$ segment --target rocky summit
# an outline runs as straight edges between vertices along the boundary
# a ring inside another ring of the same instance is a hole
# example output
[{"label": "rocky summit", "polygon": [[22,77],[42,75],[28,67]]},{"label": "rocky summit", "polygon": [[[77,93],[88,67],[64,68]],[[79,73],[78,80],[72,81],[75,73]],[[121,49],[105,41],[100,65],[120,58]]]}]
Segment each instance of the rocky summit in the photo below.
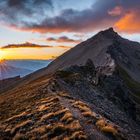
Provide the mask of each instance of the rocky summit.
[{"label": "rocky summit", "polygon": [[100,32],[98,34],[86,41],[78,45],[55,60],[46,68],[44,68],[34,73],[20,79],[12,85],[12,84],[0,94],[0,139],[17,140],[23,139],[28,140],[32,139],[53,140],[140,140],[140,106],[139,93],[140,89],[139,78],[139,60],[140,44],[124,39],[120,36],[111,28]]}]

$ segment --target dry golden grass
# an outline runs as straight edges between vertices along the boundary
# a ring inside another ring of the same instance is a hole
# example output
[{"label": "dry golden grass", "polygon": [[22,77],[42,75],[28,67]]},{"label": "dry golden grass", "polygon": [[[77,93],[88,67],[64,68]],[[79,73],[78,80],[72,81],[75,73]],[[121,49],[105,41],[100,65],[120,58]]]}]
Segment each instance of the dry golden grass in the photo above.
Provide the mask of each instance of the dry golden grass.
[{"label": "dry golden grass", "polygon": [[[76,120],[67,125],[60,123],[56,123],[52,126],[48,126],[48,129],[47,127],[43,128],[43,134],[45,130],[46,134],[42,137],[45,139],[55,139],[53,140],[62,139],[67,140],[74,139],[72,140],[77,139],[81,140],[85,138],[86,138],[86,136],[82,130],[82,128],[78,120]],[[36,129],[38,133],[40,130],[40,129]],[[75,132],[76,130],[76,134]]]},{"label": "dry golden grass", "polygon": [[75,131],[83,129],[82,128],[78,120],[75,120],[70,123],[65,126],[71,131]]},{"label": "dry golden grass", "polygon": [[11,117],[21,113],[25,111],[27,109],[32,107],[41,99],[48,96],[50,94],[48,93],[42,94],[40,90],[38,89],[42,89],[42,86],[44,86],[48,84],[49,79],[45,79],[45,80],[40,79],[36,81],[18,88],[13,89],[2,94],[0,94],[0,112],[2,115],[0,117],[0,121],[6,120],[7,119]]},{"label": "dry golden grass", "polygon": [[101,129],[107,125],[107,123],[105,119],[100,119],[96,122],[96,126],[100,129]]},{"label": "dry golden grass", "polygon": [[75,99],[66,93],[62,92],[61,92],[57,94],[59,95],[58,96],[64,97],[71,100]]},{"label": "dry golden grass", "polygon": [[46,125],[44,125],[33,129],[31,132],[31,133],[44,134],[46,131],[47,130]]},{"label": "dry golden grass", "polygon": [[89,117],[87,118],[92,119],[96,121],[102,116],[97,115],[95,112],[89,111],[85,111],[87,112],[83,112],[82,115],[85,117]]},{"label": "dry golden grass", "polygon": [[72,118],[68,118],[65,122],[67,124],[68,124],[74,120],[74,118],[70,117]]},{"label": "dry golden grass", "polygon": [[45,106],[50,108],[56,105],[57,105],[58,102],[53,103],[55,102],[51,102],[43,104],[41,103],[42,104],[37,107],[44,105],[45,105]]},{"label": "dry golden grass", "polygon": [[33,122],[30,120],[28,120],[23,122],[19,124],[17,124],[11,131],[12,136],[14,134],[20,129],[27,126],[28,128]]},{"label": "dry golden grass", "polygon": [[19,114],[9,118],[4,122],[6,122],[13,121],[11,120],[18,119],[19,118],[27,115],[27,112],[23,112]]},{"label": "dry golden grass", "polygon": [[82,115],[86,117],[92,117],[93,116],[93,112],[89,111],[87,112],[83,112]]},{"label": "dry golden grass", "polygon": [[42,106],[39,106],[37,110],[40,111],[44,111],[49,109],[49,107],[45,105],[40,105]]},{"label": "dry golden grass", "polygon": [[47,98],[42,100],[42,103],[47,103],[54,102],[52,103],[57,102],[59,101],[59,98],[57,97],[50,97],[52,98]]},{"label": "dry golden grass", "polygon": [[25,138],[24,134],[17,133],[13,139],[14,140],[25,140]]},{"label": "dry golden grass", "polygon": [[86,140],[87,138],[87,136],[81,131],[77,131],[75,132],[74,132],[70,138],[70,140],[78,140],[76,139],[81,140]]},{"label": "dry golden grass", "polygon": [[54,136],[58,136],[66,132],[67,130],[67,128],[62,124],[58,124],[60,123],[56,124],[55,124],[53,128],[49,131],[48,137],[51,138],[56,137]]},{"label": "dry golden grass", "polygon": [[41,117],[41,121],[47,120],[53,117],[54,117],[55,113],[51,112],[51,113],[44,115]]},{"label": "dry golden grass", "polygon": [[109,126],[106,126],[102,128],[101,129],[102,132],[109,133],[113,133],[111,134],[116,135],[118,132],[114,127],[110,125],[111,126],[107,125]]},{"label": "dry golden grass", "polygon": [[69,112],[69,109],[67,108],[63,108],[65,109],[59,110],[56,112],[55,111],[55,115],[59,115],[63,113]]},{"label": "dry golden grass", "polygon": [[53,127],[54,126],[48,125],[46,127],[46,131],[50,131]]},{"label": "dry golden grass", "polygon": [[[61,92],[55,95],[47,93],[46,88],[43,93],[39,89],[43,85],[44,88],[48,84],[47,81],[41,82],[36,80],[36,83],[31,84],[24,86],[22,91],[19,89],[13,90],[8,97],[7,101],[6,98],[8,96],[0,96],[0,108],[4,114],[2,118],[3,120],[8,119],[4,122],[9,125],[8,126],[4,124],[2,127],[0,125],[0,133],[3,128],[5,135],[10,134],[11,139],[19,140],[24,138],[22,134],[21,134],[23,129],[25,133],[24,135],[28,139],[35,139],[37,138],[45,140],[49,139],[53,140],[57,140],[61,139],[66,140],[77,140],[75,139],[84,140],[88,138],[83,131],[84,131],[81,119],[83,117],[85,124],[88,121],[96,123],[97,130],[106,133],[110,133],[113,135],[117,136],[119,135],[117,130],[114,126],[109,123],[104,119],[91,110],[89,106],[85,103],[81,101],[77,101],[71,97],[65,92]],[[76,120],[77,114],[75,113],[79,113],[82,117],[77,119]],[[62,99],[67,99],[64,103],[61,103]],[[63,105],[69,100],[69,105]],[[9,109],[5,114],[5,108]],[[13,106],[9,106],[12,104],[13,102]],[[91,123],[94,125],[96,124]]]},{"label": "dry golden grass", "polygon": [[87,105],[81,101],[76,101],[72,103],[73,107],[77,108],[81,111],[83,116],[89,118],[87,122],[92,123],[94,119],[94,122],[97,128],[102,132],[111,134],[116,137],[119,138],[118,136],[120,135],[118,132],[118,128],[114,126],[117,126],[109,122],[104,118],[102,116],[98,115],[89,108],[88,105]]},{"label": "dry golden grass", "polygon": [[84,106],[88,107],[88,105],[87,104],[82,102],[83,101],[75,101],[74,105],[75,103],[75,105]]},{"label": "dry golden grass", "polygon": [[103,119],[99,119],[96,123],[96,125],[100,130],[101,131],[105,133],[109,133],[117,137],[120,136],[118,129],[119,128],[115,125],[107,122],[107,120]]},{"label": "dry golden grass", "polygon": [[65,140],[69,140],[71,139],[67,136],[66,136],[62,139]]},{"label": "dry golden grass", "polygon": [[73,118],[73,116],[70,112],[66,112],[62,118],[61,117],[61,121],[62,121],[66,122],[68,119]]},{"label": "dry golden grass", "polygon": [[81,111],[83,112],[87,112],[91,111],[89,107],[84,103],[80,101],[75,101],[77,102],[73,103],[73,107],[77,108]]}]

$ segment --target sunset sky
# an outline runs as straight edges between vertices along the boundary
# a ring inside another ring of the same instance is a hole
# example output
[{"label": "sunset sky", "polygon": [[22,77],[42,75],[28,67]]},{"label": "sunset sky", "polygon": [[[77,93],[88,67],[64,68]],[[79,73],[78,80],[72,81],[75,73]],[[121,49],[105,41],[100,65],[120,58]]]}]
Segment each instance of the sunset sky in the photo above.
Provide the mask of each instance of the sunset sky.
[{"label": "sunset sky", "polygon": [[24,47],[20,48],[15,47],[11,48],[0,49],[0,59],[47,59],[54,58],[82,41],[83,41],[92,36],[99,31],[107,28],[112,27],[124,37],[132,40],[140,42],[140,0],[0,0],[0,47],[10,44],[21,44],[27,42],[42,45],[46,45],[46,47],[29,47],[31,48]]}]

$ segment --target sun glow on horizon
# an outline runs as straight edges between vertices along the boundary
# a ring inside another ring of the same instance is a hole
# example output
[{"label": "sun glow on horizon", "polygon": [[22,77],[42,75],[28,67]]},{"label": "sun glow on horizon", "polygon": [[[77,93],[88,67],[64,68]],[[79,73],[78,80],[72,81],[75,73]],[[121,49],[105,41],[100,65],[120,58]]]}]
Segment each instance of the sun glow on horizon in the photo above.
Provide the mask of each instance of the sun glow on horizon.
[{"label": "sun glow on horizon", "polygon": [[70,49],[69,48],[57,47],[41,48],[31,48],[25,47],[27,48],[11,48],[1,49],[0,47],[0,61],[5,60],[19,60],[23,59],[21,60],[26,59],[39,60],[43,60],[54,59],[56,57],[57,57],[66,51]]},{"label": "sun glow on horizon", "polygon": [[0,62],[2,62],[3,58],[4,60],[5,54],[4,52],[1,48],[0,50]]}]

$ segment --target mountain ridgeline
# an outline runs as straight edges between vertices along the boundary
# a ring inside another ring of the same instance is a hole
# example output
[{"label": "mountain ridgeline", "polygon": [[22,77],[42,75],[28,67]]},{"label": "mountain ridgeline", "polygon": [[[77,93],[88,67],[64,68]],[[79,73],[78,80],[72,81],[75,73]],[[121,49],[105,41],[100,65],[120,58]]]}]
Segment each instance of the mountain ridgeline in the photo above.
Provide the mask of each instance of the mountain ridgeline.
[{"label": "mountain ridgeline", "polygon": [[[5,139],[40,139],[72,140],[140,140],[140,71],[140,44],[123,38],[116,33],[112,28],[100,32],[88,40],[81,43],[65,53],[49,64],[48,66],[22,78],[18,79],[18,83],[14,82],[14,84],[0,95],[0,138]],[[9,79],[12,81],[15,79]]]},{"label": "mountain ridgeline", "polygon": [[59,69],[62,69],[68,67],[72,65],[84,65],[88,59],[91,59],[96,67],[101,66],[108,66],[113,72],[113,69],[118,69],[122,75],[123,78],[132,91],[134,92],[136,96],[140,96],[140,44],[137,42],[130,41],[121,37],[112,29],[114,28],[110,28],[108,29],[100,32],[91,38],[81,43],[65,53],[52,62],[48,67],[44,68],[41,70],[37,71],[31,75],[30,75],[24,78],[28,81],[28,82],[36,79],[40,77],[52,74]]}]

